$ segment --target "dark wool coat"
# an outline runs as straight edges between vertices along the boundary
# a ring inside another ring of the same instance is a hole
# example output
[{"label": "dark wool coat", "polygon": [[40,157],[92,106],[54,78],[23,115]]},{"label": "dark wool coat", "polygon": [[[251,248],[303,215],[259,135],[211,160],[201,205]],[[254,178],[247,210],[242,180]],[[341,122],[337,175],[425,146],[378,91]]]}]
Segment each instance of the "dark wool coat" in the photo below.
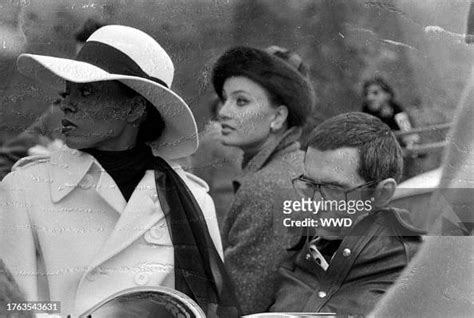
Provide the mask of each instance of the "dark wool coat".
[{"label": "dark wool coat", "polygon": [[422,243],[420,235],[425,232],[412,226],[409,219],[409,213],[405,210],[400,210],[391,208],[378,211],[367,216],[354,225],[351,231],[343,240],[332,258],[328,268],[324,271],[311,256],[308,241],[293,259],[282,265],[280,272],[282,276],[282,284],[278,291],[275,303],[270,311],[279,312],[329,312],[341,315],[367,315],[374,307],[377,302],[392,285],[403,271]]},{"label": "dark wool coat", "polygon": [[277,282],[277,268],[288,255],[286,249],[297,242],[300,234],[298,230],[290,231],[283,227],[283,201],[296,199],[296,193],[293,189],[291,179],[303,173],[303,166],[304,152],[299,149],[300,145],[297,141],[301,133],[300,128],[291,128],[281,139],[263,149],[249,161],[244,163],[242,176],[234,182],[235,197],[230,210],[224,221],[222,235],[225,248],[224,253],[224,260],[226,268],[235,285],[236,293],[242,309],[242,314],[248,314],[266,311],[273,301]]}]

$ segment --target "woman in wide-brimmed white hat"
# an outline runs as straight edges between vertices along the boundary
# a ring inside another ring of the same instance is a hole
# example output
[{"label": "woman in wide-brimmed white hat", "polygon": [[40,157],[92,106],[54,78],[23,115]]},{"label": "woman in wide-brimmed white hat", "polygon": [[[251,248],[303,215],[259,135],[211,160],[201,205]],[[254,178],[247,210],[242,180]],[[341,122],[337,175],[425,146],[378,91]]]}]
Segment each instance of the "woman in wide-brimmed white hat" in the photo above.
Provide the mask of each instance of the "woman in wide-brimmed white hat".
[{"label": "woman in wide-brimmed white hat", "polygon": [[172,160],[193,154],[198,144],[196,124],[190,109],[182,99],[170,89],[175,68],[168,55],[156,41],[141,31],[127,26],[109,25],[94,32],[74,60],[27,54],[22,54],[17,61],[19,71],[25,75],[60,91],[63,98],[61,108],[63,112],[62,131],[67,147],[44,157],[29,157],[18,163],[15,170],[4,179],[6,198],[0,208],[0,256],[11,270],[30,300],[60,301],[62,314],[80,314],[98,302],[113,294],[135,286],[162,286],[174,288],[185,293],[197,302],[209,316],[224,314],[230,317],[238,314],[221,261],[221,245],[213,203],[207,192],[207,184],[172,164]]}]

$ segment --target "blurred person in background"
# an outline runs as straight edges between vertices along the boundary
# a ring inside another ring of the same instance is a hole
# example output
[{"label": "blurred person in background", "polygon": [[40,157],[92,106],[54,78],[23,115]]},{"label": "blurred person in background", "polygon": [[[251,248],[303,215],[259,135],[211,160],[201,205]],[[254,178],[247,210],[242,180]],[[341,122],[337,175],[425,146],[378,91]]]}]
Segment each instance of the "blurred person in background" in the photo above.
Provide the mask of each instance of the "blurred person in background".
[{"label": "blurred person in background", "polygon": [[183,292],[199,304],[208,317],[237,317],[239,313],[222,261],[222,247],[213,203],[207,192],[208,188],[204,181],[184,171],[173,163],[173,159],[189,156],[198,146],[197,127],[192,112],[182,98],[170,89],[174,75],[174,65],[165,50],[151,37],[138,29],[110,24],[99,29],[90,36],[74,60],[41,55],[21,54],[17,62],[19,72],[61,92],[62,132],[66,146],[47,155],[23,158],[3,180],[5,204],[0,206],[0,255],[25,293],[27,300],[61,301],[62,315],[77,316],[111,295],[136,286],[164,286]]},{"label": "blurred person in background", "polygon": [[219,122],[221,126],[222,141],[224,145],[237,147],[243,150],[242,175],[234,182],[235,196],[230,209],[225,218],[222,231],[225,266],[236,287],[236,293],[244,314],[263,312],[267,310],[273,301],[277,284],[277,269],[280,264],[289,254],[286,249],[298,239],[299,233],[286,231],[281,224],[282,208],[283,199],[296,198],[296,193],[291,186],[291,179],[301,173],[303,166],[303,154],[298,141],[307,118],[311,114],[315,99],[313,89],[310,83],[298,70],[298,65],[291,61],[259,49],[248,47],[236,47],[225,52],[214,65],[212,81],[216,92],[223,104],[219,112]]},{"label": "blurred person in background", "polygon": [[[440,212],[437,221],[429,233],[430,235],[416,257],[394,286],[377,305],[369,317],[472,317],[474,310],[474,223],[474,132],[472,128],[472,120],[474,116],[474,68],[471,68],[471,75],[461,96],[448,138],[449,142],[443,159],[441,180],[439,187],[432,195],[432,208]],[[465,41],[470,44],[474,43],[474,2],[471,0]]]},{"label": "blurred person in background", "polygon": [[[59,107],[60,101],[58,98],[38,119],[23,132],[17,136],[5,142],[0,148],[0,180],[11,171],[12,166],[20,159],[29,155],[35,155],[46,154],[53,150],[59,149],[63,144],[62,139],[60,118],[61,119],[62,113]],[[74,37],[76,41],[76,55],[91,34],[104,25],[104,24],[92,18],[88,18],[81,28],[75,33]]]},{"label": "blurred person in background", "polygon": [[[375,77],[364,82],[363,87],[363,95],[364,101],[362,107],[362,112],[370,114],[376,117],[389,126],[392,131],[408,131],[413,128],[407,113],[400,104],[395,101],[395,93],[391,86],[383,79],[379,77]],[[410,135],[405,135],[402,139],[402,147],[411,148],[419,141],[419,136],[415,133]]]},{"label": "blurred person in background", "polygon": [[[402,173],[402,152],[399,144],[388,126],[373,116],[359,112],[338,115],[323,122],[311,132],[304,162],[304,174],[293,180],[294,187],[303,197],[316,202],[331,202],[330,207],[323,207],[317,216],[319,226],[308,231],[297,246],[298,253],[283,264],[280,271],[282,282],[271,310],[275,312],[328,312],[340,315],[365,315],[371,311],[387,289],[392,285],[415,254],[422,243],[420,235],[425,233],[412,225],[409,211],[389,207],[389,203]],[[323,219],[332,220],[332,224],[323,224]],[[337,221],[344,221],[344,226]]]}]

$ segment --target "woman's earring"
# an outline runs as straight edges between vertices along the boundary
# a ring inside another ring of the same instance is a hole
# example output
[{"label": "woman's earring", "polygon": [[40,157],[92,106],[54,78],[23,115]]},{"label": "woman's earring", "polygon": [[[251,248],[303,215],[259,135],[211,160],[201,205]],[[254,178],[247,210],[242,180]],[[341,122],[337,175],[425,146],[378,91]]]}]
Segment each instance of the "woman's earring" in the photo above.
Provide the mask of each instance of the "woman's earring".
[{"label": "woman's earring", "polygon": [[273,133],[276,131],[274,122],[273,121],[270,125],[270,131]]}]

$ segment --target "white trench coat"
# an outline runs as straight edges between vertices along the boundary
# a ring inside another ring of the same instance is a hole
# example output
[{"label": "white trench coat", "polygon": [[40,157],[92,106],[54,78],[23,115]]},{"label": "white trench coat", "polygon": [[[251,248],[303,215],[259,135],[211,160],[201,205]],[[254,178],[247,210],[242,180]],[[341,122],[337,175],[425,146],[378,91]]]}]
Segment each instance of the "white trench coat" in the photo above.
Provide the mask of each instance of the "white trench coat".
[{"label": "white trench coat", "polygon": [[[13,172],[6,176],[1,185],[0,194],[0,256],[12,273],[29,300],[61,301],[62,315],[82,313],[101,300],[123,289],[145,285],[174,287],[174,252],[167,225],[157,194],[153,170],[147,171],[127,203],[113,180],[89,154],[65,147],[49,156],[25,158],[17,164]],[[184,171],[178,166],[173,166],[175,170],[190,188],[202,210],[212,239],[222,258],[222,249],[213,201],[207,193],[208,187],[204,181]]]}]

